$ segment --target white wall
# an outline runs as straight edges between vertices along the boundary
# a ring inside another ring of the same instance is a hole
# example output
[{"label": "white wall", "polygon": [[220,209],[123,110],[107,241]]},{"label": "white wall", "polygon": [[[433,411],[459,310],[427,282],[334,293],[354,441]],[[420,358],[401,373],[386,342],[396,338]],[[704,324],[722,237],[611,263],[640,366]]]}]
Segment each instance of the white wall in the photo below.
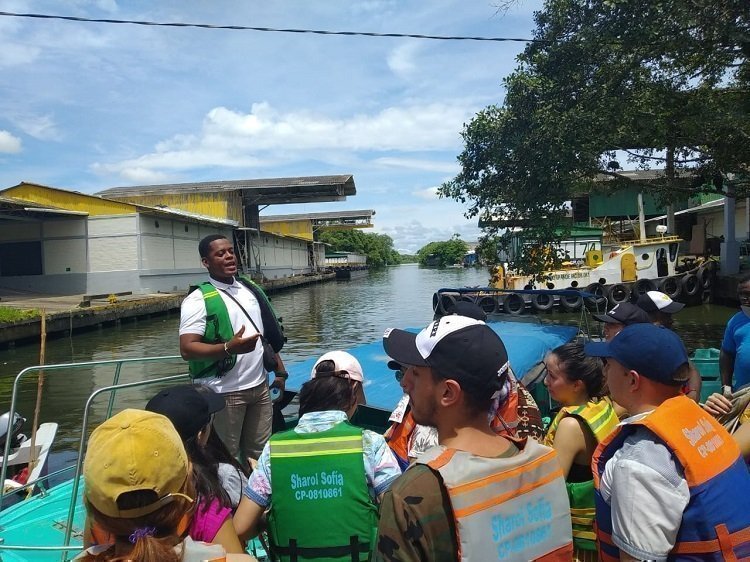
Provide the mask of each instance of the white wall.
[{"label": "white wall", "polygon": [[86,273],[87,269],[87,244],[85,238],[76,239],[44,240],[42,249],[43,257],[43,271],[45,275],[51,274],[74,273]]},{"label": "white wall", "polygon": [[292,275],[307,273],[311,270],[309,263],[308,242],[291,238],[283,237],[268,233],[262,232],[260,236],[260,248],[261,268],[266,278],[275,279]]},{"label": "white wall", "polygon": [[106,216],[96,216],[88,218],[88,272],[128,271],[136,269],[138,264],[137,215]]},{"label": "white wall", "polygon": [[43,271],[45,275],[73,273],[87,273],[86,217],[45,221],[42,225],[43,244],[42,248],[43,260]]},{"label": "white wall", "polygon": [[[698,215],[698,221],[705,221],[706,225],[706,233],[707,237],[718,237],[723,235],[724,229],[724,210],[722,206],[711,212]],[[745,212],[745,199],[737,199],[735,207],[735,236],[737,240],[744,240],[748,239],[748,233]]]}]

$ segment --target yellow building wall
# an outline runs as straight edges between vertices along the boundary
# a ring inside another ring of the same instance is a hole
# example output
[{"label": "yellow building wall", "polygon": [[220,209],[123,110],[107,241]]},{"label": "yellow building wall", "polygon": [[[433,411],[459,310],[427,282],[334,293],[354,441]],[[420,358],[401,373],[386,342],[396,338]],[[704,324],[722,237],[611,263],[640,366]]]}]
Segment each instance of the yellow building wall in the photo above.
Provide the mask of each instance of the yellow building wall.
[{"label": "yellow building wall", "polygon": [[223,219],[230,219],[242,224],[242,213],[241,196],[239,191],[220,191],[211,193],[167,194],[138,196],[134,195],[118,197],[118,200],[127,201],[131,203],[154,207],[160,205],[164,205],[168,207],[202,215]]},{"label": "yellow building wall", "polygon": [[39,204],[73,211],[86,212],[91,216],[132,214],[136,212],[136,208],[132,205],[121,202],[103,199],[94,196],[32,184],[22,184],[2,191],[2,195]]},{"label": "yellow building wall", "polygon": [[312,224],[310,220],[298,220],[294,221],[280,221],[262,222],[262,231],[284,236],[293,236],[304,239],[309,241],[313,241],[313,235]]}]

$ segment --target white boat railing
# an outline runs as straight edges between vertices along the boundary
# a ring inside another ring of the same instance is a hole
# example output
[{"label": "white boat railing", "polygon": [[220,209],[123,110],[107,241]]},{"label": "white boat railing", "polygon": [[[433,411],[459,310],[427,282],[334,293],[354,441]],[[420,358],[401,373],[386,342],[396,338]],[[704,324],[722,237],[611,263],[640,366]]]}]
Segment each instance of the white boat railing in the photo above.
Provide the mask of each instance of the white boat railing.
[{"label": "white boat railing", "polygon": [[[9,545],[0,542],[0,551],[4,550],[69,551],[80,547],[80,545],[70,545],[76,504],[87,440],[87,429],[91,407],[95,399],[103,393],[110,393],[105,418],[112,417],[117,390],[170,382],[189,380],[189,375],[185,373],[126,383],[119,383],[122,367],[131,364],[182,361],[181,356],[162,356],[156,357],[120,359],[46,365],[28,367],[19,372],[14,379],[9,415],[11,419],[16,410],[22,381],[34,374],[38,377],[42,372],[46,375],[78,369],[111,365],[115,367],[112,384],[108,386],[99,388],[92,392],[85,403],[71,495],[65,528],[64,545],[58,546]],[[73,467],[66,467],[36,481],[38,482],[69,471]],[[16,492],[7,493],[0,486],[0,510],[2,510],[4,498]],[[4,482],[7,475],[7,468],[4,463],[0,469],[0,482]],[[7,458],[10,452],[11,440],[6,439],[3,457]],[[35,483],[29,483],[22,488],[27,488]],[[40,489],[44,495],[44,487]]]}]

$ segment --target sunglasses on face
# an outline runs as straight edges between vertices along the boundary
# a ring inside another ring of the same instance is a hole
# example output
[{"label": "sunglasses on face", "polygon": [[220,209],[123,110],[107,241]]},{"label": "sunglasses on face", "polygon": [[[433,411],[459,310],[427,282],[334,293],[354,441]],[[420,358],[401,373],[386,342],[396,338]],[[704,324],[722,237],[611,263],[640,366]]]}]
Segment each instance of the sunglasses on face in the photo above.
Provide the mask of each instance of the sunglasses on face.
[{"label": "sunglasses on face", "polygon": [[395,378],[398,383],[402,383],[401,382],[405,374],[406,370],[407,369],[403,368],[398,370],[394,373]]}]

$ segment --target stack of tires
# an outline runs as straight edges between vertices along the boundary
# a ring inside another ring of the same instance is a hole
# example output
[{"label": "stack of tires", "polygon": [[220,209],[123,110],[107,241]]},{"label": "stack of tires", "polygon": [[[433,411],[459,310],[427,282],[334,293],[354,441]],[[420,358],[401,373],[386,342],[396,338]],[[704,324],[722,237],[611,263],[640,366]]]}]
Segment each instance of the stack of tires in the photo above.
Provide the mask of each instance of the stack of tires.
[{"label": "stack of tires", "polygon": [[586,287],[585,291],[597,295],[596,298],[586,298],[586,305],[592,307],[596,303],[599,307],[603,304],[609,308],[621,302],[635,302],[639,296],[649,291],[657,290],[663,292],[673,300],[683,302],[687,304],[709,302],[711,298],[711,290],[716,272],[716,263],[712,261],[707,261],[697,269],[683,274],[655,279],[641,279],[632,283],[617,283],[609,285],[593,284]]},{"label": "stack of tires", "polygon": [[572,312],[579,311],[583,307],[596,312],[603,312],[619,303],[626,302],[635,302],[639,296],[649,291],[657,290],[666,294],[673,300],[688,303],[702,303],[709,302],[711,298],[711,290],[716,272],[716,261],[706,261],[699,267],[683,274],[655,279],[641,279],[631,283],[617,283],[611,284],[593,283],[583,288],[583,292],[590,295],[585,297],[577,293],[581,290],[573,286],[567,288],[568,294],[556,295],[545,293],[524,294],[520,293],[502,293],[490,294],[479,292],[448,292],[434,293],[432,305],[436,315],[446,315],[458,301],[472,302],[481,308],[486,314],[501,313],[516,316],[524,313],[528,307],[532,313],[542,313],[557,310]]}]

